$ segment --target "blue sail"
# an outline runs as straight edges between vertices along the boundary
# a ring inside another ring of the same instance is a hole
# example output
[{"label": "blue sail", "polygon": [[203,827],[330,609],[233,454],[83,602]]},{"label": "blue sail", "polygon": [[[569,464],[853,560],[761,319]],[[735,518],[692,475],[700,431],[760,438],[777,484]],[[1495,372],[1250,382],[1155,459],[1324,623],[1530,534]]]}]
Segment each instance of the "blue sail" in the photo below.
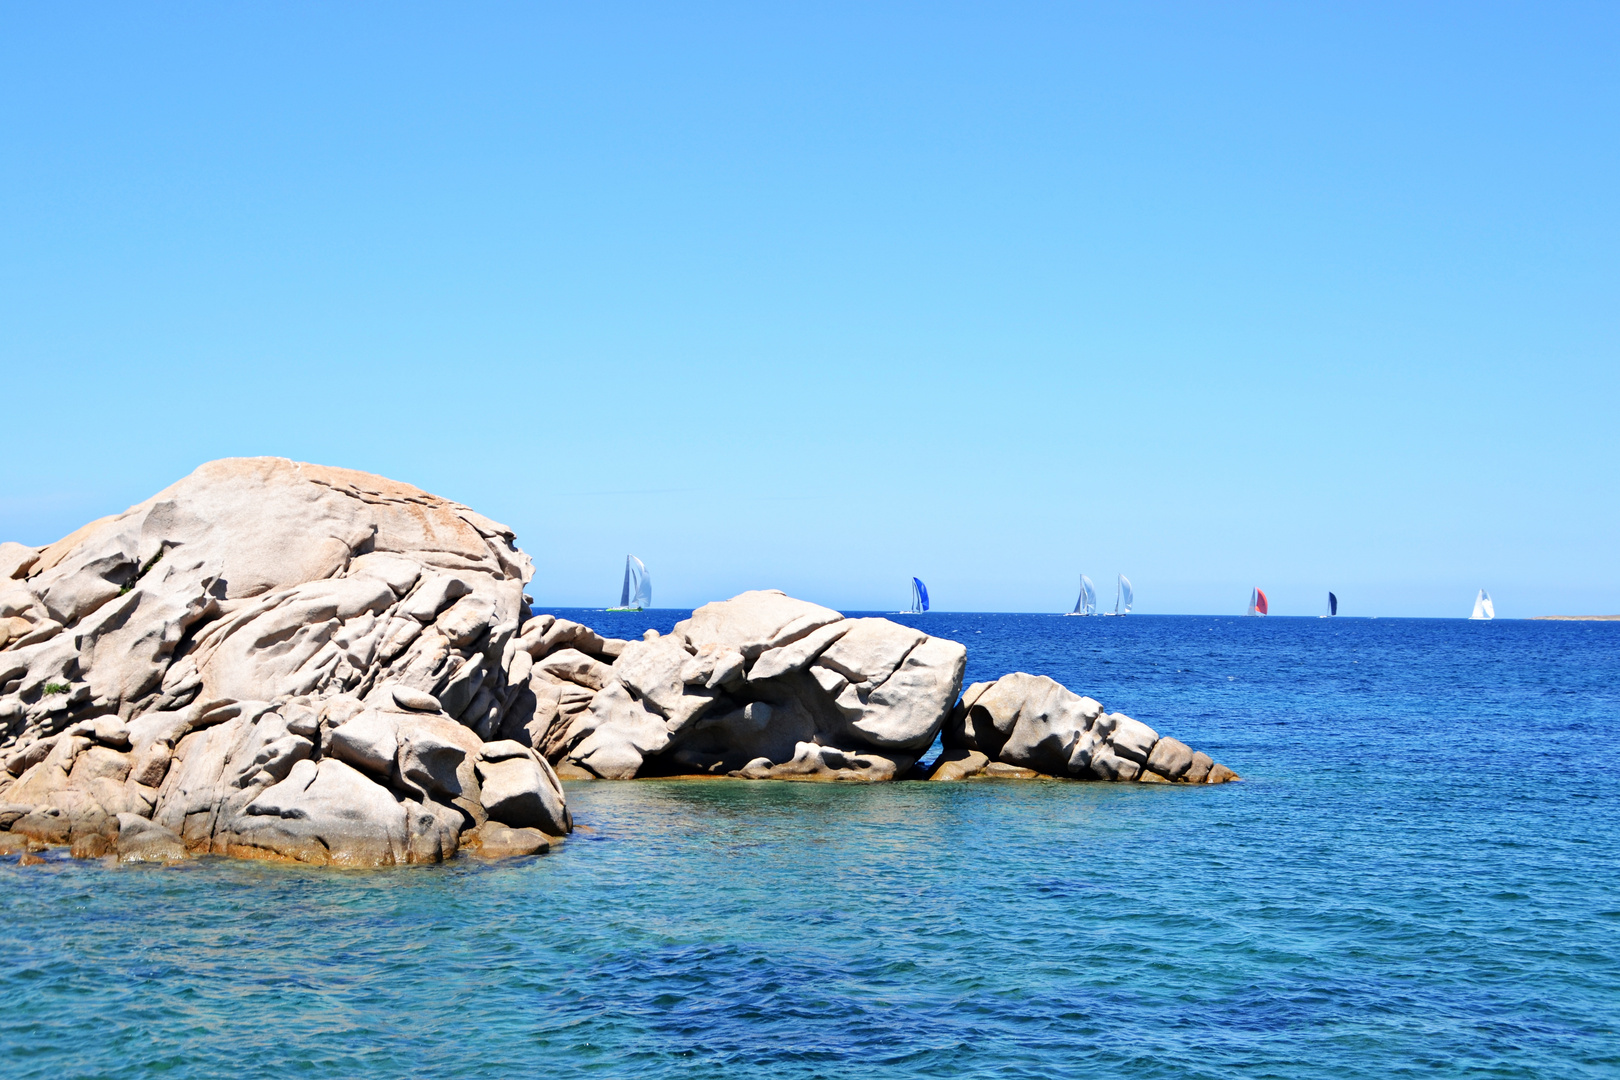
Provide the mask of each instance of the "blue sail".
[{"label": "blue sail", "polygon": [[926,587],[919,578],[913,577],[914,590],[913,607],[916,612],[925,612],[929,610],[929,599]]},{"label": "blue sail", "polygon": [[1337,599],[1334,593],[1330,591],[1328,595],[1329,605],[1329,613],[1331,617],[1337,614]]}]

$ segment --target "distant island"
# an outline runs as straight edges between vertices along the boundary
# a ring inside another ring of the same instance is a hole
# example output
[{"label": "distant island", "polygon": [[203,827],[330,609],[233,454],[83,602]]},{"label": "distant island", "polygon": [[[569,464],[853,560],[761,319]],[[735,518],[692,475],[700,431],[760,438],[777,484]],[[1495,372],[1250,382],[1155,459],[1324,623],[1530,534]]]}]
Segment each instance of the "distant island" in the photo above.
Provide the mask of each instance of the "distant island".
[{"label": "distant island", "polygon": [[1620,621],[1620,615],[1587,615],[1583,616],[1554,615],[1546,616],[1531,617],[1536,621]]}]

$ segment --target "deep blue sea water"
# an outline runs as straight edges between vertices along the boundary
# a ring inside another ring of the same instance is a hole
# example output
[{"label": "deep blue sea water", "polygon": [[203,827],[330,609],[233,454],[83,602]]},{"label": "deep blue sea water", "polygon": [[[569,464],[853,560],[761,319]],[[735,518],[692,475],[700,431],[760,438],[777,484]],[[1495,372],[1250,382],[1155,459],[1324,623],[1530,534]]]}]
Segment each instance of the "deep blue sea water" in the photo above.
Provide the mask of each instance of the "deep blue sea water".
[{"label": "deep blue sea water", "polygon": [[[362,874],[205,859],[173,869],[0,862],[1,1075],[9,1077],[553,1076],[922,1077],[1620,1077],[1620,624],[1132,616],[1124,619],[932,614],[902,620],[969,645],[969,681],[1020,669],[1050,675],[1230,764],[1245,782],[1206,788],[1007,781],[861,786],[731,782],[570,783],[568,795],[581,831],[551,856]],[[572,613],[610,634],[669,628],[684,612]]]}]

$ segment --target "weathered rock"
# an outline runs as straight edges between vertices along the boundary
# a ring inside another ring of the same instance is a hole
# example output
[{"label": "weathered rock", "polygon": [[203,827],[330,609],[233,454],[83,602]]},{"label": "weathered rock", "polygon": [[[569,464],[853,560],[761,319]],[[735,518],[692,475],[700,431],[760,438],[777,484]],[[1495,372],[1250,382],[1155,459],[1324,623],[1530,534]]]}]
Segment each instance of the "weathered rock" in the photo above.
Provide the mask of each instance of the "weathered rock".
[{"label": "weathered rock", "polygon": [[990,763],[989,758],[980,751],[958,747],[943,751],[932,767],[928,778],[931,780],[952,781],[962,780],[982,773]]},{"label": "weathered rock", "polygon": [[1207,755],[1201,752],[1195,752],[1192,756],[1192,760],[1190,766],[1180,779],[1189,783],[1203,783],[1207,778],[1214,764],[1213,760]]},{"label": "weathered rock", "polygon": [[1010,764],[1005,762],[998,761],[988,763],[983,770],[982,775],[993,778],[1010,779],[1037,779],[1043,775],[1036,770]]},{"label": "weathered rock", "polygon": [[262,792],[216,836],[225,854],[247,857],[277,856],[305,862],[351,866],[383,866],[407,862],[406,811],[400,799],[341,760],[327,758],[318,763],[306,759],[295,764],[286,779]]},{"label": "weathered rock", "polygon": [[573,731],[582,735],[569,752],[568,759],[604,779],[628,779],[637,775],[646,757],[663,751],[669,745],[669,732],[663,717],[649,709],[618,681],[614,680],[592,699],[584,715],[574,722]]},{"label": "weathered rock", "polygon": [[746,592],[728,601],[710,603],[695,610],[691,618],[677,624],[673,633],[696,645],[724,643],[736,648],[751,662],[766,650],[790,644],[823,626],[844,619],[838,612],[787,596],[779,590]]},{"label": "weathered rock", "polygon": [[[885,748],[922,750],[932,743],[961,684],[966,654],[964,646],[944,639],[923,637],[889,670],[860,669],[861,681],[852,680],[837,697],[838,707],[849,718],[849,731],[867,744]],[[853,637],[853,632],[833,645],[829,654]],[[820,666],[827,658],[825,653],[816,663]]]},{"label": "weathered rock", "polygon": [[942,732],[946,752],[934,769],[936,779],[961,779],[967,766],[952,764],[968,753],[984,754],[988,763],[977,771],[983,775],[1042,775],[1113,781],[1217,783],[1238,777],[1175,739],[1163,738],[1150,727],[1120,713],[1106,713],[1098,701],[1075,694],[1050,678],[1015,672],[996,681],[971,685],[953,710]]},{"label": "weathered rock", "polygon": [[1179,780],[1186,774],[1192,765],[1194,755],[1192,750],[1178,740],[1168,737],[1159,739],[1147,761],[1147,765],[1150,770],[1171,781]]},{"label": "weathered rock", "polygon": [[[625,644],[603,687],[580,714],[567,718],[561,701],[538,746],[547,756],[609,779],[697,772],[790,778],[888,779],[905,773],[934,739],[959,691],[966,649],[884,619],[846,619],[835,611],[767,590],[700,607],[670,634]],[[581,674],[583,656],[564,648],[536,663],[535,672],[587,685],[602,673]],[[545,633],[547,639],[559,636],[560,621]]]},{"label": "weathered rock", "polygon": [[399,746],[398,724],[392,715],[376,710],[365,710],[350,718],[332,730],[328,748],[332,755],[368,772],[386,779],[393,771]]},{"label": "weathered rock", "polygon": [[560,649],[571,648],[603,661],[610,662],[619,656],[627,642],[615,639],[605,639],[587,626],[547,615],[540,618],[551,621],[542,625],[540,630],[520,636],[522,647],[536,659],[540,659]]},{"label": "weathered rock", "polygon": [[545,833],[535,828],[512,828],[492,822],[468,832],[463,836],[464,848],[471,854],[490,859],[521,857],[544,853],[550,849],[551,841]]},{"label": "weathered rock", "polygon": [[1104,734],[1115,753],[1141,764],[1146,763],[1159,738],[1158,733],[1148,726],[1116,712],[1105,719],[1110,722]]},{"label": "weathered rock", "polygon": [[440,715],[399,714],[395,719],[398,741],[397,771],[405,788],[417,797],[438,799],[463,808],[475,819],[482,820],[481,804],[477,802],[476,764],[483,745],[476,735],[463,726]]},{"label": "weathered rock", "polygon": [[576,649],[569,647],[551,653],[532,666],[558,679],[574,683],[592,690],[602,690],[614,676],[612,668]]},{"label": "weathered rock", "polygon": [[115,852],[121,862],[153,862],[170,863],[184,860],[188,856],[179,836],[135,813],[121,813],[117,817],[119,828]]},{"label": "weathered rock", "polygon": [[398,706],[408,710],[438,713],[442,706],[438,699],[424,692],[407,686],[397,685],[390,688],[390,695]]},{"label": "weathered rock", "polygon": [[747,779],[767,779],[870,782],[891,780],[915,763],[915,756],[886,756],[876,753],[856,753],[808,742],[800,742],[791,759],[777,765],[763,757],[750,762],[732,775]]},{"label": "weathered rock", "polygon": [[[155,829],[191,851],[360,865],[426,861],[455,854],[459,832],[484,821],[477,769],[483,744],[524,700],[531,659],[510,663],[528,610],[522,591],[532,569],[508,530],[464,507],[381,477],[270,458],[215,461],[125,513],[103,518],[42,549],[0,544],[0,797],[16,811],[0,822],[35,844],[70,844],[81,854],[100,854]],[[566,832],[568,813],[550,767],[533,762],[549,827]],[[620,649],[581,627],[572,636],[594,650],[588,662],[601,672]],[[538,641],[556,622],[546,618],[527,640]]]},{"label": "weathered rock", "polygon": [[477,765],[483,807],[492,820],[516,828],[535,828],[554,835],[565,835],[570,829],[560,784],[547,764],[530,750],[517,743],[497,741],[484,745],[482,758]]}]

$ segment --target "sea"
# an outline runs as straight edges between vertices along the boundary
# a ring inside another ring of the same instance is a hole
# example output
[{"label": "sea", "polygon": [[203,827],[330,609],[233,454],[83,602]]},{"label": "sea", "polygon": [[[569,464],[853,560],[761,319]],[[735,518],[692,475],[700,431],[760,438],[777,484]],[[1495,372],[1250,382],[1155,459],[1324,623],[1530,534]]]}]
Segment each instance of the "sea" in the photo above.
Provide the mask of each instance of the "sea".
[{"label": "sea", "polygon": [[[1048,675],[1229,764],[1243,782],[1201,787],[1002,780],[847,785],[714,781],[570,782],[567,792],[579,831],[549,855],[364,873],[202,858],[170,869],[50,858],[42,866],[0,861],[0,1077],[938,1077],[1617,1078],[1620,1067],[1620,623],[933,613],[892,618],[967,644],[969,682],[1016,670]],[[617,637],[668,629],[687,612],[563,612]]]}]

